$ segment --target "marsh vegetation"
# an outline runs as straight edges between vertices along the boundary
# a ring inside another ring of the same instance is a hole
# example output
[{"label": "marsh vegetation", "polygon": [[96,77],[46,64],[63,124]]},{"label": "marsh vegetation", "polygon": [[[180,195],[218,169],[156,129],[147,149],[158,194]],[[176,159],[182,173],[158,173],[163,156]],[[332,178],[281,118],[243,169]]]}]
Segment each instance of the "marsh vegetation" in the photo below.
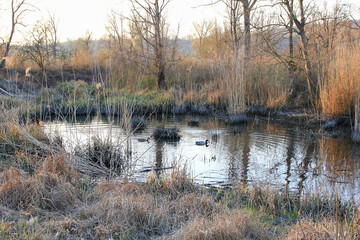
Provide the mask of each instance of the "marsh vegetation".
[{"label": "marsh vegetation", "polygon": [[[359,184],[359,146],[351,141],[359,142],[359,96],[360,66],[359,23],[351,9],[339,2],[332,6],[308,1],[281,1],[234,0],[208,1],[206,5],[224,4],[226,11],[224,21],[206,20],[193,24],[195,33],[184,39],[172,32],[165,14],[171,2],[164,0],[129,0],[131,10],[127,13],[112,11],[106,24],[107,35],[95,40],[89,32],[81,38],[63,43],[58,38],[58,19],[53,14],[28,28],[23,41],[15,44],[13,39],[28,12],[37,11],[30,0],[11,0],[5,10],[11,13],[10,34],[1,37],[0,52],[3,57],[0,66],[0,236],[5,239],[308,239],[360,239]],[[195,144],[209,138],[208,144]]]}]

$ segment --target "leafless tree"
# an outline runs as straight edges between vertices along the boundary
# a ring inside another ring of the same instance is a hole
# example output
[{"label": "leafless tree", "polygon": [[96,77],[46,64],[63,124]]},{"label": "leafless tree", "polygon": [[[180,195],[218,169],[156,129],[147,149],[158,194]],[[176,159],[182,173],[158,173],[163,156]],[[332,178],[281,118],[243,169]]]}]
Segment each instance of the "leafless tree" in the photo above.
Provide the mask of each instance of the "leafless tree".
[{"label": "leafless tree", "polygon": [[[216,1],[211,1],[209,5],[212,5],[220,2],[226,5],[228,13],[228,17],[230,24],[231,41],[233,46],[234,55],[233,73],[232,77],[236,87],[236,89],[230,86],[230,88],[233,93],[230,93],[231,102],[234,102],[233,106],[230,111],[233,113],[242,113],[245,109],[245,85],[248,80],[251,56],[251,16],[253,12],[255,5],[258,0],[220,0]],[[240,41],[243,37],[243,42],[244,52],[243,57],[244,58],[240,59]],[[242,31],[240,25],[241,21],[241,17],[243,20],[243,29]]]},{"label": "leafless tree", "polygon": [[48,30],[51,40],[51,44],[52,52],[54,60],[58,59],[57,58],[57,49],[59,41],[58,34],[58,26],[59,20],[55,15],[51,14],[49,16],[48,24],[47,22],[48,28],[47,26]]},{"label": "leafless tree", "polygon": [[141,39],[147,43],[153,49],[154,55],[154,65],[156,70],[157,80],[157,85],[158,89],[166,89],[166,71],[165,48],[165,20],[164,16],[166,8],[170,1],[171,0],[130,0],[134,17],[131,19],[135,25],[139,27],[141,25],[145,24],[146,28],[141,30]]},{"label": "leafless tree", "polygon": [[311,62],[308,51],[308,42],[306,29],[307,21],[307,14],[306,10],[310,8],[305,8],[303,0],[298,0],[298,6],[299,12],[296,11],[293,1],[285,0],[280,0],[280,2],[289,17],[293,22],[296,28],[295,32],[297,33],[300,38],[301,42],[301,46],[303,58],[305,65],[306,76],[310,100],[313,105],[318,95],[318,86],[317,79],[313,76]]},{"label": "leafless tree", "polygon": [[10,5],[11,13],[11,27],[9,36],[6,42],[5,52],[2,60],[0,64],[0,68],[4,68],[6,63],[6,59],[8,56],[10,50],[10,46],[17,27],[18,25],[25,26],[23,22],[22,23],[22,18],[26,12],[32,10],[30,9],[31,5],[25,0],[11,0],[11,7]]},{"label": "leafless tree", "polygon": [[[293,19],[286,14],[281,7],[275,8],[279,6],[279,2],[265,7],[270,7],[275,10],[267,17],[265,13],[266,12],[262,12],[261,22],[256,27],[261,30],[261,35],[265,45],[263,50],[270,53],[272,55],[282,64],[288,68],[290,81],[290,89],[289,100],[293,100],[297,96],[296,87],[296,82],[295,75],[296,65],[294,53],[294,23]],[[277,47],[287,40],[288,43],[288,49],[284,49]],[[290,0],[290,5],[292,9],[294,6],[294,0]]]},{"label": "leafless tree", "polygon": [[120,14],[119,14],[114,11],[113,10],[109,16],[108,14],[108,18],[106,28],[108,34],[110,39],[114,44],[118,53],[120,53],[124,48],[125,35],[124,32],[124,23],[125,17]]},{"label": "leafless tree", "polygon": [[38,21],[29,33],[28,37],[25,37],[24,45],[21,47],[20,51],[23,61],[29,60],[37,64],[41,71],[43,76],[43,80],[47,86],[47,77],[46,72],[50,65],[54,60],[52,49],[53,44],[50,32],[50,25],[46,22],[42,22]]},{"label": "leafless tree", "polygon": [[245,78],[247,79],[247,73],[250,61],[251,55],[251,14],[257,1],[258,0],[236,0],[240,2],[241,2],[243,9],[244,29],[244,45],[245,51],[244,60],[244,64]]},{"label": "leafless tree", "polygon": [[234,0],[221,0],[226,5],[228,13],[228,18],[230,26],[230,31],[231,41],[233,52],[232,71],[232,75],[228,81],[230,80],[228,87],[229,96],[231,100],[230,103],[230,113],[240,113],[245,111],[245,89],[246,79],[244,74],[245,72],[245,67],[248,67],[249,64],[245,65],[245,58],[249,56],[244,56],[243,63],[243,67],[241,70],[240,45],[240,41],[243,36],[243,31],[241,28],[240,23],[241,23],[240,19],[243,15],[243,11],[241,7],[240,1]]},{"label": "leafless tree", "polygon": [[199,55],[201,58],[202,54],[202,43],[203,39],[207,37],[213,26],[213,22],[205,20],[201,21],[203,22],[197,23],[193,22],[194,29],[195,27],[196,37],[198,38],[199,42]]}]

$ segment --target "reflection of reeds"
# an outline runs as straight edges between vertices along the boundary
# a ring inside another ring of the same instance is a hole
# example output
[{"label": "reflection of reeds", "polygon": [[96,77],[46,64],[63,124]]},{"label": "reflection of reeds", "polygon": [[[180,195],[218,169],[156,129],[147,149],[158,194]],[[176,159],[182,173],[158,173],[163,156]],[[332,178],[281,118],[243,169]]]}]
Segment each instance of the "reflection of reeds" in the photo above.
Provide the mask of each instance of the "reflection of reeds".
[{"label": "reflection of reeds", "polygon": [[324,159],[324,163],[328,172],[332,174],[342,175],[348,173],[345,171],[353,170],[352,161],[351,151],[352,147],[349,142],[341,141],[327,137],[321,137],[320,140],[320,153],[321,159]]}]

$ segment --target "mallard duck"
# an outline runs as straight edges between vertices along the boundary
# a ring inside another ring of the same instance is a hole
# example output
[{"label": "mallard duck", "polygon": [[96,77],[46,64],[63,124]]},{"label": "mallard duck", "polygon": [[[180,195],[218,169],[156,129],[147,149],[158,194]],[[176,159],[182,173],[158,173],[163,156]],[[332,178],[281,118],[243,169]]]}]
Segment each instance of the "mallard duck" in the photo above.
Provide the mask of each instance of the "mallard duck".
[{"label": "mallard duck", "polygon": [[136,139],[140,142],[149,142],[150,138],[151,140],[151,135],[150,137],[146,138],[148,139],[142,138]]},{"label": "mallard duck", "polygon": [[208,140],[204,140],[206,141],[196,141],[196,143],[194,144],[201,146],[205,146],[203,145],[208,146]]}]

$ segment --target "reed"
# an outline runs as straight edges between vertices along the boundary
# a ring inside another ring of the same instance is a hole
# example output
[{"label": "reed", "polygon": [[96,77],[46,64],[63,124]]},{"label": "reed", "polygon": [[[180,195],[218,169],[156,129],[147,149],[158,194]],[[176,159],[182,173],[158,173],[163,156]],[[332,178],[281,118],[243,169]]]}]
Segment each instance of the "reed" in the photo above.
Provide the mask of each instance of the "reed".
[{"label": "reed", "polygon": [[350,115],[354,108],[354,102],[356,95],[356,90],[359,85],[359,81],[358,77],[360,73],[360,68],[358,64],[356,64],[360,59],[360,55],[356,46],[345,46],[346,47],[341,46],[336,52],[336,56],[334,61],[330,63],[329,70],[326,76],[327,79],[323,80],[322,86],[320,91],[321,107],[323,114],[330,116]]},{"label": "reed", "polygon": [[360,96],[359,91],[356,91],[355,99],[354,110],[355,114],[354,119],[354,125],[352,131],[352,140],[357,143],[359,143],[360,141],[360,105]]}]

